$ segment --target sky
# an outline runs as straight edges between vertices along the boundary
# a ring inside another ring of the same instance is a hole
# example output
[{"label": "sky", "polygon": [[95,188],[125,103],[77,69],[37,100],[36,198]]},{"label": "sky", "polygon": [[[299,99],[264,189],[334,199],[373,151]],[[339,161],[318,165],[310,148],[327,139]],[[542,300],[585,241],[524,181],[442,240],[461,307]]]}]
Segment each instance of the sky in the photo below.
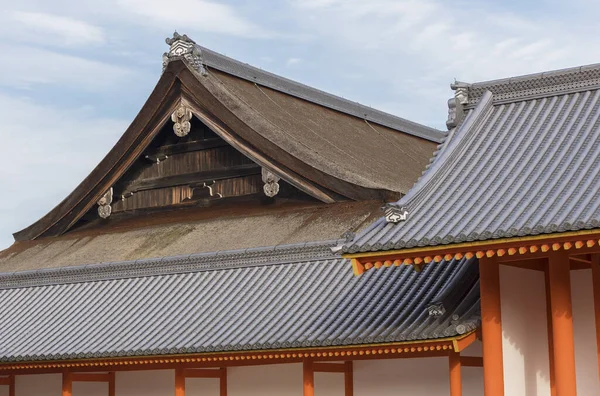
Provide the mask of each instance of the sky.
[{"label": "sky", "polygon": [[0,250],[13,243],[12,234],[36,221],[68,195],[113,146],[139,111],[160,76],[162,55],[168,48],[163,40],[177,30],[205,47],[280,75],[429,126],[444,129],[451,81],[473,82],[600,62],[600,47],[597,42],[597,19],[600,3],[594,0],[501,0],[281,0],[277,1],[141,0],[52,0],[0,0],[0,139],[3,145],[0,169]]}]

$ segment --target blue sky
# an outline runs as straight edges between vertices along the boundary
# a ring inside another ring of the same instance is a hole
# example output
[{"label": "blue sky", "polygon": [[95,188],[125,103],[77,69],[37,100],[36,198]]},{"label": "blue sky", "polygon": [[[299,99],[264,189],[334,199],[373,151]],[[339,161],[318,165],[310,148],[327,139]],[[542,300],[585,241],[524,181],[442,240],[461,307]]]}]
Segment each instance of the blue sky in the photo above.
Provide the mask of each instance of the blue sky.
[{"label": "blue sky", "polygon": [[175,30],[187,34],[202,45],[248,63],[316,87],[433,127],[444,128],[447,100],[452,94],[448,85],[455,79],[471,82],[600,62],[600,47],[597,43],[597,17],[600,7],[597,1],[575,0],[567,2],[552,0],[525,1],[439,0],[319,0],[250,1],[159,0],[47,1],[23,0],[19,2],[0,0],[0,118],[0,136],[4,142],[0,180],[0,250],[13,242],[11,233],[26,227],[59,203],[89,172],[111,148],[138,112],[160,75],[162,53],[168,48],[163,40]]}]

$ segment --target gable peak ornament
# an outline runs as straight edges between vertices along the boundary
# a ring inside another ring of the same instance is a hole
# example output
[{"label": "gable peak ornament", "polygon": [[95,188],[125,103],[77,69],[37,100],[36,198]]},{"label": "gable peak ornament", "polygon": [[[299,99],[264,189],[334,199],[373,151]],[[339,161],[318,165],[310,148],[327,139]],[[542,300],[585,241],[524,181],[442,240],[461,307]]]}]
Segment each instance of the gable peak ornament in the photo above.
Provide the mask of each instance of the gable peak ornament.
[{"label": "gable peak ornament", "polygon": [[384,211],[384,217],[387,223],[392,223],[396,224],[407,220],[409,212],[406,207],[401,206],[401,207],[394,204],[388,203],[382,208]]},{"label": "gable peak ornament", "polygon": [[190,132],[191,128],[192,111],[187,107],[182,104],[171,114],[171,119],[174,123],[173,128],[174,133],[179,137],[184,137]]},{"label": "gable peak ornament", "polygon": [[112,214],[112,209],[111,205],[113,201],[113,189],[112,187],[97,201],[98,207],[98,215],[103,219],[107,219]]},{"label": "gable peak ornament", "polygon": [[469,84],[462,82],[456,81],[450,85],[451,89],[455,91],[454,98],[448,99],[448,118],[446,124],[449,131],[459,125],[463,120],[465,116],[465,112],[464,107],[468,102]]},{"label": "gable peak ornament", "polygon": [[163,54],[163,73],[171,60],[183,60],[191,66],[191,67],[202,75],[206,75],[206,70],[203,65],[201,57],[201,51],[194,41],[184,34],[183,36],[174,31],[173,37],[165,39],[165,42],[170,46],[169,51]]}]

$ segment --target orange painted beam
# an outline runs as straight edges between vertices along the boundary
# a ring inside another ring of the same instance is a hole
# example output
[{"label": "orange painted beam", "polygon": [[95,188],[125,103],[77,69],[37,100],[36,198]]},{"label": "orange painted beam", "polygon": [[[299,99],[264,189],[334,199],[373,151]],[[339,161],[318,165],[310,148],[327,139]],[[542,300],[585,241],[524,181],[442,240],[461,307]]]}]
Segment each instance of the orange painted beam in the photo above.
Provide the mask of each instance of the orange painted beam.
[{"label": "orange painted beam", "polygon": [[502,327],[501,310],[499,264],[496,257],[480,258],[480,283],[482,330],[483,360],[484,382],[484,396],[504,396],[504,380],[502,338]]},{"label": "orange painted beam", "polygon": [[227,376],[227,367],[223,367],[219,369],[221,375],[220,378],[220,396],[227,396],[228,389],[227,382],[228,381]]},{"label": "orange painted beam", "polygon": [[178,368],[176,369],[175,370],[175,396],[185,396],[185,380],[184,369],[182,368]]},{"label": "orange painted beam", "polygon": [[483,367],[483,358],[481,357],[467,356],[461,356],[460,359],[462,368],[463,367]]},{"label": "orange painted beam", "polygon": [[62,396],[72,396],[72,388],[71,373],[69,372],[63,372],[62,381]]},{"label": "orange painted beam", "polygon": [[344,363],[345,371],[344,379],[345,389],[345,396],[353,396],[354,394],[353,368],[353,363],[352,361],[348,361]]},{"label": "orange painted beam", "polygon": [[457,340],[453,341],[454,351],[455,352],[461,352],[477,340],[477,332],[473,332],[468,335],[467,336]]},{"label": "orange painted beam", "polygon": [[314,396],[314,382],[313,361],[303,361],[303,396]]},{"label": "orange painted beam", "polygon": [[313,364],[313,370],[314,372],[337,373],[345,373],[345,367],[344,363],[320,363],[316,362],[314,363]]},{"label": "orange painted beam", "polygon": [[201,368],[197,369],[189,368],[185,368],[183,374],[185,378],[221,378],[222,374],[221,370],[217,368],[218,369],[203,369]]},{"label": "orange painted beam", "polygon": [[110,373],[81,373],[73,372],[69,374],[72,382],[110,382]]},{"label": "orange painted beam", "polygon": [[546,266],[545,275],[546,304],[547,312],[548,343],[549,347],[549,373],[551,396],[556,396],[556,386],[555,376],[554,357],[553,338],[552,323],[552,313],[550,297],[550,287],[549,272]]},{"label": "orange painted beam", "polygon": [[592,256],[592,262],[591,264],[592,268],[593,290],[594,301],[595,317],[596,329],[597,345],[599,376],[600,379],[600,255],[597,254]]},{"label": "orange painted beam", "polygon": [[549,288],[552,313],[552,327],[556,391],[558,396],[576,396],[576,381],[575,358],[573,326],[571,293],[570,268],[568,254],[564,252],[556,252],[549,257]]},{"label": "orange painted beam", "polygon": [[450,396],[462,396],[462,388],[461,365],[461,358],[459,353],[454,352],[449,354],[449,365],[450,387]]}]

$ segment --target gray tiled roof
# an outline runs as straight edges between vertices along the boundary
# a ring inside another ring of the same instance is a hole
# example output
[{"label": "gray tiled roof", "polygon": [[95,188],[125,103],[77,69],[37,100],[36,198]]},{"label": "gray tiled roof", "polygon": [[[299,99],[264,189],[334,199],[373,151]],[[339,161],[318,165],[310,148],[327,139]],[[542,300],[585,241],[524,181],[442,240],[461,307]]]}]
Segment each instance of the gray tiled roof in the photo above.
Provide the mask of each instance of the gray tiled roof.
[{"label": "gray tiled roof", "polygon": [[440,142],[445,137],[445,132],[410,121],[378,110],[328,93],[260,69],[228,57],[201,46],[197,45],[201,52],[202,63],[207,66],[233,75],[255,83],[338,111],[422,138],[435,142]]},{"label": "gray tiled roof", "polygon": [[[332,243],[306,246],[315,259],[282,259],[282,250],[302,255],[303,247],[258,250],[186,257],[187,266],[176,273],[166,271],[171,260],[178,266],[180,258],[164,258],[159,261],[137,262],[135,268],[114,263],[68,269],[71,273],[61,273],[61,269],[40,272],[37,277],[15,273],[3,275],[0,285],[0,361],[23,361],[247,350],[361,344],[448,337],[474,330],[480,322],[479,305],[478,266],[474,260],[451,261],[428,265],[419,274],[409,267],[391,268],[354,277],[348,262],[331,254]],[[447,313],[440,317],[429,317],[427,307],[432,303],[443,303]],[[73,271],[93,281],[83,282],[73,275]],[[249,265],[241,265],[245,256]]]},{"label": "gray tiled roof", "polygon": [[[406,207],[409,213],[407,221],[396,224],[387,223],[381,218],[341,249],[346,252],[375,251],[522,236],[597,228],[600,222],[600,65],[493,82],[472,85],[468,92],[479,100],[463,122],[440,147],[427,171],[398,205]],[[482,86],[493,90],[494,94],[488,90],[478,91]]]}]

